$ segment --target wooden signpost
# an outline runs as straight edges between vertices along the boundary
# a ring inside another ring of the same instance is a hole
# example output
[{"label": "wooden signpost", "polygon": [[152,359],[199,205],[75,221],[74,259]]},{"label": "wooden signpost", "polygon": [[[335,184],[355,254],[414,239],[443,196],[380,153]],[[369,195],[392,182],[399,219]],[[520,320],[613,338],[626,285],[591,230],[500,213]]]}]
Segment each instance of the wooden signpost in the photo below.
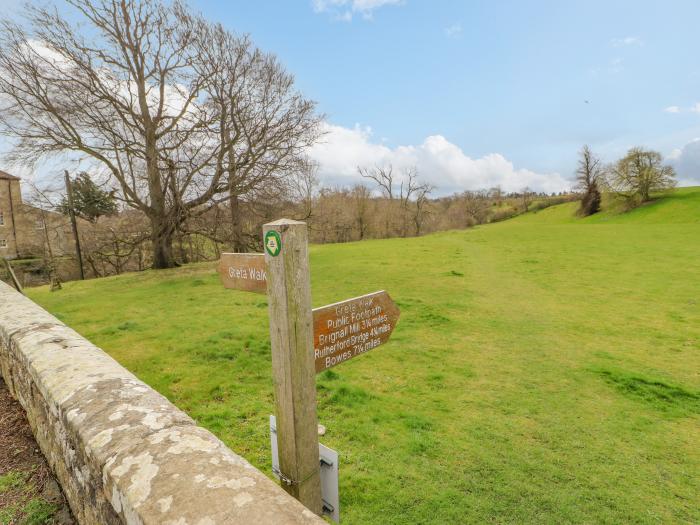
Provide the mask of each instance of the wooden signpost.
[{"label": "wooden signpost", "polygon": [[[278,455],[279,466],[276,472],[284,489],[317,514],[322,514],[320,463],[317,423],[315,374],[369,351],[386,342],[395,328],[400,312],[386,291],[379,291],[312,310],[308,253],[307,226],[302,222],[284,219],[263,225],[265,254],[223,253],[218,268],[224,287],[260,293],[267,291],[276,415],[275,423],[276,443],[272,446]],[[337,520],[339,510],[336,500],[327,510]],[[334,497],[337,501],[337,480],[336,476]],[[333,469],[337,477],[337,457]]]},{"label": "wooden signpost", "polygon": [[314,361],[311,351],[313,341],[311,301],[306,223],[282,219],[263,226],[265,255],[268,271],[268,303],[274,389],[276,405],[276,413],[280,474],[285,490],[294,496],[312,511],[320,515],[322,511],[316,405],[316,395]]}]

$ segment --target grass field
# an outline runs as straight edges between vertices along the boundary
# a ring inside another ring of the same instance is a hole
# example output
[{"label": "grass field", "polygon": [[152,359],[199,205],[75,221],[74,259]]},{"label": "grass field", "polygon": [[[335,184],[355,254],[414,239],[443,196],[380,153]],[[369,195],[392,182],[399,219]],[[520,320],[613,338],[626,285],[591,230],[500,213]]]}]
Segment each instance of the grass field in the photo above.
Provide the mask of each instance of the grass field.
[{"label": "grass field", "polygon": [[[437,523],[700,523],[700,188],[690,188],[624,215],[603,214],[583,220],[572,217],[576,204],[562,205],[497,224],[415,238],[311,247],[312,294],[316,306],[380,289],[387,289],[403,311],[400,322],[389,344],[318,376],[319,419],[329,430],[321,441],[341,453],[341,518],[346,524]],[[147,272],[66,285],[54,294],[44,288],[28,290],[28,295],[101,347],[256,465],[270,474],[268,415],[273,412],[266,297],[222,289],[212,265],[195,265],[171,271]]]}]

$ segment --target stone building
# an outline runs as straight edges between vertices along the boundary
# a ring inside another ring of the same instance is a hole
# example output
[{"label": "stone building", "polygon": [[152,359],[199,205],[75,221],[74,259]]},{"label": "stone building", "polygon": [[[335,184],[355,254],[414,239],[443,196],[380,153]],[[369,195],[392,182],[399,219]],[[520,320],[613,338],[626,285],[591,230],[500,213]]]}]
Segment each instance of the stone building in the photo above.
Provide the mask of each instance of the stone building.
[{"label": "stone building", "polygon": [[70,222],[61,214],[41,209],[23,202],[19,178],[0,170],[0,256],[9,259],[39,257],[48,255],[59,256],[71,253],[69,244],[71,237]]}]

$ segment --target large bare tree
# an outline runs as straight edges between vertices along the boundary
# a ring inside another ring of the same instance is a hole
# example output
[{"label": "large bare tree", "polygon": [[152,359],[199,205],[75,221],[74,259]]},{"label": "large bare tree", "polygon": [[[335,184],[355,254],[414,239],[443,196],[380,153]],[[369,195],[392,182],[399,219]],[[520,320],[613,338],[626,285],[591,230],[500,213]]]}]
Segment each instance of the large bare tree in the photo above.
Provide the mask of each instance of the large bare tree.
[{"label": "large bare tree", "polygon": [[672,166],[663,164],[663,157],[658,152],[637,147],[629,150],[626,156],[619,160],[611,169],[610,182],[614,190],[626,196],[629,200],[636,199],[642,203],[649,201],[653,192],[664,191],[676,186],[675,171]]},{"label": "large bare tree", "polygon": [[276,58],[255,48],[247,36],[240,37],[229,32],[220,25],[211,25],[202,18],[190,17],[192,31],[201,36],[197,41],[200,60],[195,67],[203,77],[207,78],[211,102],[217,111],[216,136],[222,152],[221,167],[227,190],[232,228],[232,243],[235,251],[246,251],[240,215],[241,201],[277,199],[281,196],[297,193],[299,180],[312,180],[316,169],[306,156],[306,150],[319,138],[321,117],[315,113],[315,104],[301,95],[294,87],[294,78],[282,68]]},{"label": "large bare tree", "polygon": [[[408,218],[413,196],[417,201],[417,210],[422,213],[424,202],[430,192],[434,189],[433,186],[427,183],[420,183],[418,177],[418,171],[415,166],[403,169],[403,177],[400,183],[399,196],[399,201],[401,205],[401,210],[402,224],[401,233],[403,237],[408,236]],[[420,222],[415,222],[415,214],[413,215],[414,223],[418,231],[420,230]]]},{"label": "large bare tree", "polygon": [[304,147],[315,140],[318,121],[313,105],[294,90],[292,78],[273,56],[258,51],[246,37],[238,37],[191,14],[182,3],[164,4],[157,0],[68,0],[83,25],[81,29],[54,9],[30,7],[26,26],[3,20],[0,29],[0,132],[16,139],[9,160],[30,163],[45,157],[70,155],[99,165],[116,184],[125,203],[143,212],[150,220],[154,268],[174,266],[173,237],[188,217],[203,213],[223,199],[236,197],[261,185],[255,183],[287,172],[290,165],[298,161]]},{"label": "large bare tree", "polygon": [[576,189],[584,193],[588,192],[595,185],[602,180],[605,172],[604,167],[600,160],[592,151],[588,145],[584,145],[579,154],[578,165],[576,171]]},{"label": "large bare tree", "polygon": [[350,194],[354,205],[354,217],[359,240],[363,240],[367,234],[370,220],[369,213],[369,207],[371,200],[371,191],[364,184],[356,184],[352,189]]},{"label": "large bare tree", "polygon": [[[424,201],[428,194],[435,188],[431,185],[419,182],[416,166],[404,168],[401,173],[396,173],[392,164],[370,167],[357,167],[358,173],[363,177],[374,181],[382,196],[389,200],[385,210],[385,236],[389,236],[391,232],[391,219],[394,214],[398,214],[400,218],[400,234],[405,237],[408,235],[408,223],[410,212],[409,208],[413,197],[420,196],[421,201],[420,206],[422,214]],[[394,209],[394,202],[398,202],[398,209]]]},{"label": "large bare tree", "polygon": [[384,230],[384,236],[389,237],[391,233],[391,219],[394,212],[394,190],[396,179],[392,164],[385,165],[379,165],[372,167],[362,167],[358,166],[357,170],[360,176],[374,181],[382,196],[388,200],[388,205],[384,210],[385,219]]}]

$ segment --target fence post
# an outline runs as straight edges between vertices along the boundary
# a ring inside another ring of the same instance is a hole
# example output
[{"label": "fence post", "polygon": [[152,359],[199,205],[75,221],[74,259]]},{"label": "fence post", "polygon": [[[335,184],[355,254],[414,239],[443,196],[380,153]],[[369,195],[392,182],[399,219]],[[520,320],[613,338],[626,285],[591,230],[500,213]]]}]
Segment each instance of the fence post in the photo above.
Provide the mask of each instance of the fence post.
[{"label": "fence post", "polygon": [[297,221],[282,219],[263,226],[265,254],[267,265],[269,316],[280,472],[283,488],[316,514],[321,515],[322,511],[316,404],[315,369],[313,354],[313,327],[308,256],[308,237],[306,223]]},{"label": "fence post", "polygon": [[7,258],[3,258],[3,260],[12,282],[17,291],[24,294],[23,288],[18,279],[12,267],[10,262]]},{"label": "fence post", "polygon": [[72,230],[74,238],[77,259],[78,261],[80,276],[81,280],[85,280],[83,261],[78,232],[73,199],[72,184],[67,170],[64,171],[67,201]]}]

